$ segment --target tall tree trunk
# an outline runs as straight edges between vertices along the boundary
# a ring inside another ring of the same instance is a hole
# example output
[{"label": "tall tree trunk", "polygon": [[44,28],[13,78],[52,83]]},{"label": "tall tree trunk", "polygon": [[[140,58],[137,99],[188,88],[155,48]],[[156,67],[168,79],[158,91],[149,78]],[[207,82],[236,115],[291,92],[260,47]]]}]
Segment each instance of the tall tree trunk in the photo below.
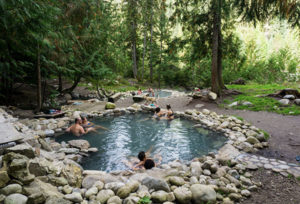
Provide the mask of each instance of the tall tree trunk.
[{"label": "tall tree trunk", "polygon": [[220,96],[222,87],[220,86],[219,73],[219,69],[218,71],[220,61],[219,57],[219,51],[220,53],[219,46],[220,46],[219,41],[221,19],[220,16],[220,0],[214,0],[213,5],[213,30],[212,49],[212,70],[211,75],[212,91],[216,93]]},{"label": "tall tree trunk", "polygon": [[37,103],[36,112],[39,112],[41,110],[42,106],[42,98],[41,94],[42,90],[40,89],[42,89],[41,82],[41,78],[40,61],[40,46],[38,43],[37,50]]},{"label": "tall tree trunk", "polygon": [[226,89],[226,87],[225,87],[222,75],[222,54],[222,38],[221,21],[221,16],[222,0],[218,0],[219,2],[219,6],[218,25],[218,33],[219,31],[218,40],[218,77],[219,85],[221,89]]},{"label": "tall tree trunk", "polygon": [[133,70],[134,78],[137,79],[137,62],[136,47],[136,23],[134,22],[132,22],[132,34],[133,32],[132,39],[132,54]]},{"label": "tall tree trunk", "polygon": [[143,55],[142,70],[142,76],[141,78],[143,82],[144,76],[144,65],[146,52],[147,46],[147,41],[146,43],[147,39],[147,24],[145,21],[144,39],[143,50]]},{"label": "tall tree trunk", "polygon": [[150,24],[150,30],[151,34],[150,39],[150,54],[149,52],[150,57],[149,61],[150,71],[150,82],[153,83],[153,71],[152,56],[152,46],[153,32],[152,17],[153,13],[151,9]]},{"label": "tall tree trunk", "polygon": [[59,83],[58,88],[58,92],[62,92],[63,87],[62,86],[62,73],[60,72],[58,73]]}]

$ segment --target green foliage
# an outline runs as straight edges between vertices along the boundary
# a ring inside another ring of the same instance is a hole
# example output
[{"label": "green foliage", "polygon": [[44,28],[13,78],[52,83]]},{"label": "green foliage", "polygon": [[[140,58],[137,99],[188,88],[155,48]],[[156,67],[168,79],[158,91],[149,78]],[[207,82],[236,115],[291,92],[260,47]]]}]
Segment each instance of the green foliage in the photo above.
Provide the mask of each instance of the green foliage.
[{"label": "green foliage", "polygon": [[[279,102],[275,99],[270,97],[264,96],[260,96],[262,95],[274,93],[287,87],[283,85],[273,84],[262,85],[258,84],[250,84],[246,85],[229,85],[228,88],[232,89],[236,89],[244,93],[233,97],[233,100],[224,100],[223,102],[227,104],[229,104],[236,101],[239,102],[249,101],[254,105],[252,106],[239,105],[232,108],[242,110],[260,111],[264,111],[273,112],[286,115],[300,115],[300,107],[295,105],[293,105],[286,107],[281,107]],[[289,86],[292,87],[294,86]]]},{"label": "green foliage", "polygon": [[263,132],[264,136],[266,140],[269,140],[270,136],[270,134],[263,130],[260,131]]},{"label": "green foliage", "polygon": [[139,200],[138,203],[139,204],[150,204],[151,202],[150,198],[147,196],[145,196]]}]

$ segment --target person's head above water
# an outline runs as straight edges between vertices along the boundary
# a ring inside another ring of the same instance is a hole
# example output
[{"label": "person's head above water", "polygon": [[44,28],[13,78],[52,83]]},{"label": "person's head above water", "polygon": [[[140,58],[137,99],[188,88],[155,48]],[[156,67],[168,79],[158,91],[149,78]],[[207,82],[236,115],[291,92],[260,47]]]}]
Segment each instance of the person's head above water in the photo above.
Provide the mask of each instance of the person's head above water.
[{"label": "person's head above water", "polygon": [[156,166],[155,165],[155,164],[153,160],[151,159],[146,159],[145,163],[144,164],[145,169],[151,169]]},{"label": "person's head above water", "polygon": [[144,160],[146,157],[146,155],[144,151],[141,151],[140,153],[139,151],[138,158],[140,161],[144,161]]},{"label": "person's head above water", "polygon": [[80,124],[82,122],[81,118],[75,118],[75,124]]},{"label": "person's head above water", "polygon": [[166,107],[168,110],[171,109],[171,105],[169,104],[167,104]]},{"label": "person's head above water", "polygon": [[156,107],[155,112],[158,113],[159,113],[161,109],[158,107]]},{"label": "person's head above water", "polygon": [[87,121],[87,119],[85,115],[81,115],[80,117],[83,122],[86,121]]}]

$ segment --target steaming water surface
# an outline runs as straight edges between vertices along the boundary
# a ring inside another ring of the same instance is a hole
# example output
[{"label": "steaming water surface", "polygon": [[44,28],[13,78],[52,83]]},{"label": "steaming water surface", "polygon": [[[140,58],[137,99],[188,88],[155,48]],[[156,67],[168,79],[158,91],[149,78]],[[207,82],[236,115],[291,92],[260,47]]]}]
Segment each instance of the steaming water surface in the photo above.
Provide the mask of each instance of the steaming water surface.
[{"label": "steaming water surface", "polygon": [[84,169],[88,169],[108,171],[128,169],[122,161],[127,159],[131,156],[137,156],[139,151],[146,151],[152,146],[151,157],[159,153],[163,158],[162,163],[166,163],[178,159],[185,161],[207,154],[209,152],[218,150],[224,144],[226,140],[223,134],[211,131],[206,129],[193,127],[195,123],[185,119],[180,118],[170,121],[149,119],[150,114],[134,114],[130,115],[126,114],[118,117],[111,117],[97,118],[91,121],[109,129],[109,131],[99,129],[97,133],[90,133],[79,138],[68,134],[61,135],[55,139],[59,142],[75,139],[84,139],[89,141],[92,147],[97,147],[99,151],[88,157],[83,158],[82,165]]}]

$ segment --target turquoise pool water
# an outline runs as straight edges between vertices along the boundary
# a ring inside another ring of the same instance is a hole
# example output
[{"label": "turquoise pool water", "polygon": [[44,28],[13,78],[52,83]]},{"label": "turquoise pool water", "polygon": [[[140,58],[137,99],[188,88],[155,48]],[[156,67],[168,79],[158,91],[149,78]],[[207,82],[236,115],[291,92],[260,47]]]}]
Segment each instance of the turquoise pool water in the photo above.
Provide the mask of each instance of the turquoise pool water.
[{"label": "turquoise pool water", "polygon": [[[168,97],[172,95],[172,92],[170,91],[161,90],[157,91],[158,90],[154,90],[155,97],[161,98],[164,97]],[[144,91],[144,93],[150,93],[148,91]],[[151,94],[150,96],[152,96]]]},{"label": "turquoise pool water", "polygon": [[151,156],[158,154],[163,158],[162,163],[166,163],[178,159],[184,161],[188,161],[192,159],[206,154],[209,152],[218,150],[228,140],[222,134],[206,129],[194,127],[195,122],[180,118],[169,121],[148,119],[152,115],[146,114],[127,114],[116,117],[112,117],[95,118],[92,122],[99,124],[109,129],[109,132],[99,129],[97,133],[92,133],[79,137],[68,134],[61,135],[55,139],[59,142],[75,139],[84,139],[89,141],[92,147],[97,147],[99,151],[93,154],[89,157],[84,157],[82,165],[84,169],[108,171],[129,169],[122,161],[126,160],[130,157],[135,156],[141,151],[146,151],[152,147]]}]

